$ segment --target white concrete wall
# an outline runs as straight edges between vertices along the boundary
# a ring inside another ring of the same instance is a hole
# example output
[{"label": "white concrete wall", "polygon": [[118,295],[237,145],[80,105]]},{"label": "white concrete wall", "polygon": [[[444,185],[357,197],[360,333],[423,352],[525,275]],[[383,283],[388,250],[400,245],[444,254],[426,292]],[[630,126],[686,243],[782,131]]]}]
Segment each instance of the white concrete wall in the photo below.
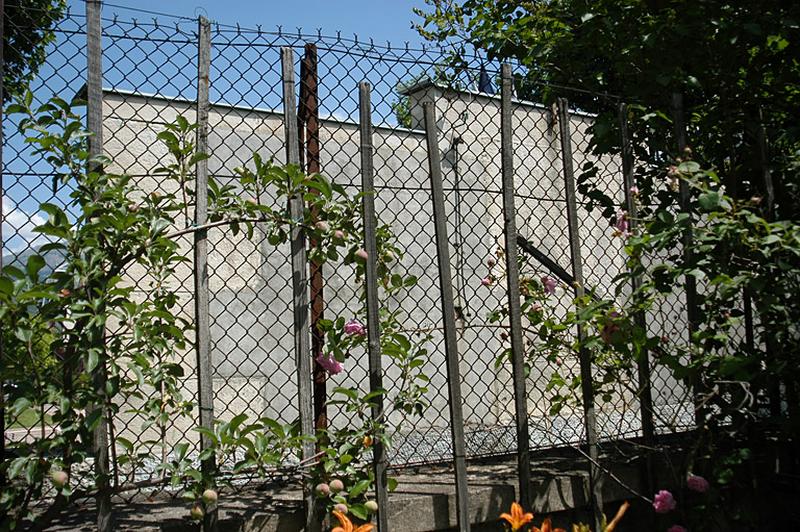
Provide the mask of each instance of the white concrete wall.
[{"label": "white concrete wall", "polygon": [[[466,429],[482,433],[495,426],[494,440],[474,445],[473,452],[485,452],[486,444],[501,451],[514,445],[507,426],[513,423],[513,397],[508,367],[495,368],[494,359],[507,347],[496,328],[487,327],[486,314],[506,301],[502,283],[490,289],[479,284],[488,271],[485,261],[503,241],[500,159],[499,98],[446,91],[430,86],[411,95],[413,128],[421,127],[421,101],[435,101],[447,202],[456,303],[461,309],[460,357]],[[290,273],[287,245],[274,249],[258,233],[252,241],[221,228],[209,231],[212,344],[215,372],[215,415],[226,418],[244,411],[254,417],[265,415],[292,421],[297,415],[293,353]],[[449,423],[439,294],[425,137],[419,130],[375,128],[376,206],[380,220],[391,224],[406,254],[396,266],[398,273],[416,275],[420,282],[402,300],[385,302],[391,309],[400,306],[408,313],[407,327],[432,332],[428,367],[431,407],[414,428],[445,435]],[[569,271],[570,262],[558,126],[547,108],[521,103],[514,106],[514,133],[517,224],[521,234]],[[151,170],[167,160],[156,134],[179,113],[194,120],[193,104],[110,92],[105,94],[104,121],[105,149],[118,171],[133,175],[144,192],[163,189],[161,180]],[[220,182],[229,182],[233,167],[246,165],[254,152],[284,162],[282,113],[213,105],[210,115],[210,171]],[[610,238],[611,230],[598,213],[582,213],[581,237],[587,284],[603,291],[624,265],[621,240]],[[320,133],[322,170],[329,178],[355,192],[360,185],[358,126],[351,123],[323,119]],[[561,444],[552,434],[556,429],[575,440],[582,431],[580,412],[567,410],[561,420],[545,415],[550,405],[543,389],[553,369],[542,360],[534,363],[528,385],[534,445]],[[357,307],[357,289],[349,271],[325,265],[326,317],[351,316]],[[627,430],[637,430],[637,405],[631,394],[623,391],[613,401],[607,433],[623,429],[619,416],[634,423]],[[330,379],[330,386],[367,386],[365,356],[360,353],[346,363],[347,371]],[[180,266],[173,280],[181,295],[181,315],[190,319],[193,313],[191,261]],[[585,132],[592,118],[577,114],[571,118],[576,172],[586,159]],[[619,161],[608,159],[602,177],[610,194],[621,195]],[[192,395],[196,389],[194,352],[183,353],[186,393]],[[141,298],[146,290],[147,273],[134,268],[127,274]],[[407,461],[438,451],[428,448],[414,450],[409,439],[408,449],[396,451]],[[190,420],[176,420],[166,439],[173,442],[192,425]],[[131,438],[137,431],[135,418],[124,418],[120,434]],[[560,372],[578,373],[577,360],[566,358]],[[390,365],[384,383],[390,386],[399,374]],[[189,238],[182,241],[181,252],[192,258]],[[558,295],[565,311],[570,299],[563,288]],[[333,415],[334,424],[346,424],[345,417]]]}]

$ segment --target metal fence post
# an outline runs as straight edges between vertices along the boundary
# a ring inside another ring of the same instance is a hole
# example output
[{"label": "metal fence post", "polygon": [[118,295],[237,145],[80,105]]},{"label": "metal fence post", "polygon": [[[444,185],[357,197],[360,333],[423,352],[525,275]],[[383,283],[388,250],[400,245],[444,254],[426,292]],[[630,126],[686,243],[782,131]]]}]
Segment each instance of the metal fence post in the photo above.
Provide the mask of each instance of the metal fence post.
[{"label": "metal fence post", "polygon": [[[362,81],[359,85],[360,137],[361,149],[362,199],[365,248],[367,255],[365,274],[366,280],[366,294],[370,393],[383,389],[380,338],[379,304],[378,297],[376,226],[373,154],[370,89],[369,83]],[[381,438],[375,438],[372,449],[376,484],[375,488],[378,507],[378,531],[383,532],[388,531],[388,497],[386,471],[387,467],[385,448]],[[384,422],[383,405],[383,395],[373,396],[371,410],[373,421],[381,426]]]},{"label": "metal fence post", "polygon": [[[291,239],[291,250],[294,322],[294,343],[297,372],[300,427],[302,435],[314,436],[310,336],[307,264],[305,233],[300,225],[304,220],[304,202],[301,195],[295,195],[289,199],[290,216],[292,220]],[[287,164],[299,166],[299,151],[297,121],[295,105],[294,56],[291,47],[282,47],[281,52],[285,139]],[[314,496],[309,486],[304,486],[304,497],[306,505],[306,530],[315,530],[321,525],[318,519]],[[304,441],[302,448],[303,460],[311,460],[314,454],[314,441]]]},{"label": "metal fence post", "polygon": [[[212,430],[214,419],[213,367],[210,349],[210,325],[207,230],[201,229],[194,232],[194,264],[196,343],[196,351],[198,374],[198,401],[200,426]],[[198,21],[198,70],[196,116],[197,121],[196,140],[197,152],[208,153],[209,87],[211,42],[210,33],[210,22],[201,16]],[[195,226],[200,227],[207,223],[208,195],[208,160],[201,160],[196,163],[196,185]],[[218,527],[218,511],[215,503],[212,508],[207,508],[203,518],[203,528],[207,531],[216,531]],[[213,455],[200,464],[205,475],[212,476],[216,471],[215,459]],[[209,436],[200,434],[200,449],[204,450],[212,446]]]},{"label": "metal fence post", "polygon": [[[672,106],[674,130],[679,157],[683,157],[685,151],[687,147],[687,140],[683,94],[675,92],[672,96]],[[692,342],[692,337],[699,327],[699,308],[697,302],[697,290],[695,277],[691,275],[685,275],[685,287],[689,341]],[[685,265],[691,264],[693,260],[693,231],[691,226],[684,231],[682,240],[683,248],[682,252]],[[695,408],[695,422],[698,427],[703,425],[705,417],[699,396],[700,392],[700,384],[695,376],[692,383]],[[680,206],[681,211],[688,214],[691,222],[691,216],[689,207],[690,197],[689,187],[685,180],[681,180],[679,184]]]},{"label": "metal fence post", "polygon": [[[619,120],[621,132],[622,150],[623,183],[624,193],[628,215],[630,231],[635,233],[638,225],[638,207],[632,190],[635,185],[634,175],[633,151],[628,132],[628,107],[626,103],[619,103]],[[646,349],[640,356],[638,363],[639,396],[643,443],[651,449],[655,437],[650,369],[649,353]],[[654,484],[654,471],[651,457],[648,452],[645,462],[644,471],[645,482],[648,492],[652,491]],[[646,317],[644,311],[638,311],[634,317],[637,325],[646,331]],[[642,279],[638,274],[631,277],[631,288],[634,293],[641,288]]]},{"label": "metal fence post", "polygon": [[468,487],[466,474],[464,430],[458,345],[457,341],[450,258],[439,148],[434,104],[430,101],[423,104],[432,197],[434,221],[445,340],[445,349],[450,416],[456,486],[457,521],[460,532],[468,532],[470,528]]},{"label": "metal fence post", "polygon": [[[96,157],[103,154],[102,93],[102,47],[101,2],[97,0],[86,0],[87,40],[87,129],[93,134],[89,139],[89,157]],[[113,530],[113,519],[109,478],[109,447],[107,411],[105,403],[96,407],[104,411],[94,432],[95,470],[97,477],[97,493],[96,498],[98,531],[104,532]],[[98,390],[105,390],[106,378],[106,367],[104,359],[93,372],[94,387]]]},{"label": "metal fence post", "polygon": [[525,369],[525,354],[523,341],[519,284],[519,272],[514,185],[512,122],[513,115],[511,105],[513,86],[512,70],[510,64],[503,64],[501,72],[501,154],[504,228],[509,316],[517,440],[517,451],[519,486],[519,499],[524,508],[531,508],[530,487],[531,476],[530,465],[528,416]]},{"label": "metal fence post", "polygon": [[[572,269],[575,282],[574,289],[576,299],[585,296],[582,262],[573,161],[569,107],[566,98],[558,98],[558,118],[562,150],[562,156]],[[582,398],[589,459],[590,489],[596,530],[601,530],[603,504],[597,442],[597,429],[592,378],[592,362],[590,352],[583,347],[583,341],[586,335],[584,328],[578,325],[577,335],[581,346],[579,352]]]}]

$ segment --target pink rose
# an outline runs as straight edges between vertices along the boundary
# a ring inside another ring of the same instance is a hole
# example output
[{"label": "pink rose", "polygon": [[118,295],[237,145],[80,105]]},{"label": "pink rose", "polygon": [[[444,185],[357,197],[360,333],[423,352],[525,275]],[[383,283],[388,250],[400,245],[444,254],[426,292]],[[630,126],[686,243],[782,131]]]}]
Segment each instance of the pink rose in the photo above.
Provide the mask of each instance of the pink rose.
[{"label": "pink rose", "polygon": [[680,525],[675,524],[666,531],[668,532],[688,532],[688,529]]},{"label": "pink rose", "polygon": [[315,227],[320,231],[325,232],[329,231],[330,228],[328,224],[324,221],[320,221],[316,222]]},{"label": "pink rose", "polygon": [[632,185],[629,190],[631,195],[634,196],[634,197],[639,195],[640,191],[636,185]]},{"label": "pink rose", "polygon": [[349,335],[361,336],[365,336],[367,332],[365,326],[355,319],[350,319],[345,323],[344,328],[344,332]]},{"label": "pink rose", "polygon": [[691,490],[699,493],[703,493],[707,492],[710,486],[708,481],[704,478],[697,475],[689,474],[687,478],[687,487]]},{"label": "pink rose", "polygon": [[317,363],[330,375],[335,375],[341,373],[345,366],[331,355],[327,356],[321,353],[316,359]]},{"label": "pink rose", "polygon": [[616,214],[616,221],[614,225],[614,236],[620,236],[624,238],[630,236],[628,215],[626,211],[618,210]]},{"label": "pink rose", "polygon": [[484,286],[489,286],[492,284],[492,280],[490,277],[486,277],[481,280],[481,285]]},{"label": "pink rose", "polygon": [[546,294],[554,294],[558,283],[555,279],[548,276],[542,276],[541,280],[544,290]]},{"label": "pink rose", "polygon": [[355,256],[361,259],[366,261],[368,257],[367,253],[364,249],[360,249],[355,252]]},{"label": "pink rose", "polygon": [[667,513],[675,509],[677,504],[672,494],[666,490],[661,490],[654,496],[653,505],[656,513],[660,513],[662,514]]},{"label": "pink rose", "polygon": [[346,235],[345,235],[344,231],[340,230],[335,230],[333,233],[334,238],[341,240],[344,240]]}]

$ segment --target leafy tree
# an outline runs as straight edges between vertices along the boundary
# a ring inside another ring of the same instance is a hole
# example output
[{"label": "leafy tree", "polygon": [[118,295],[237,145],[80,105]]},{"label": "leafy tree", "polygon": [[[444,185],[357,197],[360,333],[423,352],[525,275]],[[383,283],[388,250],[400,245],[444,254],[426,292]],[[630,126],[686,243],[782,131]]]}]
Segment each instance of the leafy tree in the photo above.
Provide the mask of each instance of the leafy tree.
[{"label": "leafy tree", "polygon": [[4,70],[3,75],[3,103],[7,102],[23,92],[35,75],[45,59],[47,46],[55,41],[54,26],[63,16],[66,6],[66,0],[8,0],[5,4],[4,14],[3,49]]},{"label": "leafy tree", "polygon": [[[640,187],[647,194],[650,183],[663,175],[664,153],[675,153],[669,120],[639,120],[635,118],[671,117],[670,101],[672,92],[684,93],[689,127],[689,140],[697,160],[723,174],[725,187],[735,197],[764,196],[768,191],[762,177],[764,168],[770,170],[775,186],[775,208],[778,217],[796,218],[799,204],[797,170],[790,165],[800,149],[800,129],[795,122],[800,95],[800,3],[775,0],[752,2],[664,0],[562,0],[523,2],[504,0],[426,0],[431,10],[416,10],[423,19],[417,29],[428,39],[450,44],[456,58],[474,46],[496,59],[516,59],[529,69],[517,93],[548,101],[559,95],[567,95],[574,106],[600,113],[593,132],[596,153],[618,153],[621,145],[616,111],[602,95],[617,95],[624,101],[641,106],[630,126],[638,160],[651,166],[639,169]],[[584,190],[612,216],[611,200],[592,188],[592,175],[583,175]],[[760,137],[769,141],[768,160],[762,156]],[[561,86],[577,87],[590,92],[561,92]],[[771,206],[767,201],[762,207],[766,212]]]},{"label": "leafy tree", "polygon": [[[527,353],[529,362],[544,357],[560,366],[561,357],[589,351],[594,366],[593,385],[598,401],[610,401],[621,386],[636,380],[637,362],[645,356],[669,369],[695,393],[696,408],[702,416],[683,472],[702,471],[712,479],[713,498],[703,500],[690,520],[694,529],[728,530],[741,527],[755,503],[754,491],[767,473],[757,470],[755,457],[771,452],[763,436],[766,427],[776,439],[790,445],[800,436],[799,387],[800,251],[800,128],[796,125],[800,91],[800,3],[775,0],[755,2],[660,0],[560,0],[521,2],[508,0],[427,0],[430,10],[416,10],[423,19],[417,28],[426,38],[451,45],[453,68],[463,65],[462,56],[475,47],[496,60],[518,60],[528,71],[516,81],[518,94],[548,102],[565,95],[573,106],[597,113],[590,130],[593,155],[621,156],[620,102],[629,103],[627,118],[633,153],[638,230],[632,232],[626,206],[599,190],[600,170],[590,162],[583,167],[578,182],[590,208],[600,207],[626,245],[629,271],[614,282],[615,301],[583,297],[566,316],[556,315],[548,298],[552,289],[533,272],[524,272],[520,280],[524,314],[538,335]],[[637,315],[682,292],[685,280],[692,277],[699,287],[697,329],[685,337],[660,337],[637,322]],[[580,380],[564,378],[557,369],[547,386],[554,412],[575,400]],[[673,94],[682,94],[690,150],[678,151]],[[753,301],[753,338],[743,337],[743,296]],[[681,253],[686,231],[693,231],[692,254]],[[568,332],[580,324],[588,334],[580,341]],[[642,281],[636,290],[630,290],[632,274]],[[765,416],[764,403],[771,404],[770,416]],[[713,507],[726,509],[718,513],[703,511]],[[500,318],[507,309],[498,309],[493,318]],[[681,202],[680,186],[689,193]],[[782,529],[762,523],[760,529]],[[769,516],[777,523],[786,516]]]},{"label": "leafy tree", "polygon": [[[320,174],[305,176],[296,165],[279,166],[255,153],[245,167],[235,168],[236,185],[209,180],[209,222],[201,228],[190,224],[195,205],[194,182],[196,164],[209,156],[196,150],[193,140],[197,126],[180,116],[157,135],[168,151],[169,163],[153,171],[164,176],[172,191],[142,191],[130,176],[107,173],[107,158],[90,158],[78,100],[69,103],[57,97],[33,109],[30,91],[8,110],[23,115],[19,125],[35,152],[53,165],[57,183],[73,185],[67,205],[78,214],[72,221],[57,204],[39,205],[49,218],[35,229],[53,240],[39,251],[59,250],[65,257],[64,267],[43,276],[45,261],[38,253],[30,256],[23,267],[7,266],[0,275],[0,336],[5,354],[0,372],[10,382],[5,399],[10,420],[38,411],[43,431],[8,447],[8,458],[0,464],[0,530],[17,529],[26,525],[45,526],[71,499],[96,493],[107,480],[98,470],[93,477],[84,469],[94,454],[92,433],[103,419],[111,420],[126,404],[143,419],[141,430],[155,429],[161,437],[137,443],[118,437],[114,443],[125,450],[117,461],[124,479],[148,462],[195,501],[191,516],[199,518],[217,503],[215,487],[231,478],[201,472],[197,462],[214,457],[237,474],[244,471],[265,474],[292,458],[302,459],[301,447],[308,438],[299,434],[298,423],[281,424],[268,417],[250,421],[245,413],[198,429],[212,444],[193,457],[185,440],[167,449],[166,429],[177,416],[190,416],[195,404],[181,393],[180,380],[185,374],[178,355],[190,345],[193,323],[175,311],[181,299],[175,269],[188,259],[178,246],[177,237],[213,227],[227,227],[234,236],[241,232],[252,238],[257,223],[273,246],[286,244],[295,228],[319,244],[309,249],[310,259],[352,267],[360,281],[366,275],[359,200]],[[378,509],[367,497],[375,479],[369,456],[374,442],[389,443],[385,427],[369,415],[377,394],[339,386],[331,401],[353,416],[348,427],[319,431],[312,437],[322,452],[302,467],[314,466],[311,480],[343,489],[317,490],[321,506],[347,505],[352,514],[365,519]],[[397,411],[402,418],[424,410],[428,378],[424,372],[427,338],[411,339],[402,325],[403,312],[384,308],[381,313],[381,350],[401,375],[400,389],[387,395],[385,417]],[[319,324],[327,339],[322,363],[332,375],[342,372],[353,351],[367,347],[366,329],[357,319],[341,317]],[[392,263],[403,256],[388,225],[377,228],[377,271],[382,299],[395,298],[416,283],[416,278],[391,273]],[[125,274],[135,265],[148,273],[139,286],[147,295],[136,299]],[[291,216],[288,199],[299,197],[308,207],[299,221]],[[55,487],[55,501],[44,511],[33,504]],[[365,321],[366,308],[359,309],[355,316]]]}]

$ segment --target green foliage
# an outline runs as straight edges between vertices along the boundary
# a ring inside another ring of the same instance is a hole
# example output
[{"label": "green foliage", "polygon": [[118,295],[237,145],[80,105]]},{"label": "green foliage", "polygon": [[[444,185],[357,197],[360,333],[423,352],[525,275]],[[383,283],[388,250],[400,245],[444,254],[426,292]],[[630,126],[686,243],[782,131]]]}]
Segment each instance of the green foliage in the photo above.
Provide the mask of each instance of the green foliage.
[{"label": "green foliage", "polygon": [[[558,96],[567,96],[573,106],[599,114],[591,129],[594,154],[620,154],[620,134],[615,101],[601,95],[612,94],[631,104],[630,133],[637,165],[637,181],[647,205],[655,203],[666,154],[675,152],[670,120],[672,92],[684,93],[690,142],[697,160],[708,168],[716,168],[724,177],[728,194],[738,199],[765,195],[766,189],[760,176],[765,165],[771,170],[776,189],[778,218],[796,219],[799,192],[797,174],[790,166],[800,146],[800,133],[795,118],[800,96],[800,23],[800,4],[775,0],[747,2],[664,0],[559,0],[527,3],[487,0],[427,0],[429,10],[415,10],[423,19],[417,27],[423,37],[452,46],[456,67],[461,56],[472,47],[485,51],[490,58],[519,60],[528,70],[526,78],[518,81],[517,94],[548,103]],[[594,165],[588,165],[579,181],[580,190],[611,219],[614,201],[597,187]],[[763,160],[760,147],[760,125],[770,145],[767,162]],[[577,87],[580,91],[564,91],[563,87]]]},{"label": "green foliage", "polygon": [[[354,268],[359,283],[363,278],[359,200],[320,174],[306,176],[295,166],[279,166],[254,154],[249,166],[235,169],[237,184],[223,185],[209,178],[208,226],[194,227],[191,220],[196,204],[193,186],[196,163],[207,158],[192,142],[196,126],[180,116],[157,135],[169,151],[170,163],[153,171],[164,176],[172,192],[142,193],[129,176],[107,173],[107,159],[88,157],[88,135],[75,108],[84,102],[55,98],[33,110],[30,92],[8,111],[25,114],[19,125],[34,150],[54,167],[53,189],[70,183],[69,210],[79,213],[73,221],[57,204],[40,205],[49,218],[34,230],[54,240],[40,251],[61,250],[65,256],[65,267],[42,276],[45,260],[39,255],[30,256],[24,269],[8,265],[0,277],[0,331],[5,352],[2,371],[7,382],[8,419],[27,419],[32,411],[48,414],[35,420],[54,428],[10,447],[15,458],[2,462],[7,481],[0,494],[0,528],[20,527],[42,518],[28,506],[50,487],[49,471],[66,472],[66,481],[57,490],[59,499],[73,496],[69,478],[93,453],[91,435],[102,419],[112,419],[124,403],[143,420],[140,430],[156,430],[157,438],[139,443],[117,437],[122,475],[157,459],[159,471],[198,505],[214,504],[216,496],[197,501],[205,491],[244,472],[266,475],[268,471],[302,459],[302,444],[310,438],[324,450],[320,456],[297,466],[314,469],[314,479],[336,475],[354,483],[330,505],[347,497],[355,512],[366,512],[365,495],[374,482],[365,437],[389,443],[383,426],[374,422],[369,411],[377,395],[350,389],[329,402],[354,416],[354,426],[301,437],[297,423],[281,424],[267,417],[251,421],[243,413],[228,421],[215,420],[213,428],[196,428],[210,443],[197,458],[190,455],[187,441],[166,449],[166,430],[176,417],[189,416],[196,404],[181,393],[180,381],[185,377],[179,356],[189,345],[193,323],[180,315],[176,267],[188,260],[176,243],[179,236],[221,225],[252,238],[257,224],[272,245],[284,244],[295,230],[304,232],[312,261]],[[423,373],[426,337],[413,343],[403,331],[400,312],[381,313],[381,347],[403,376],[401,391],[386,399],[385,417],[395,410],[408,414],[423,411],[426,377]],[[380,297],[398,299],[417,279],[392,273],[392,264],[403,257],[388,226],[380,225],[377,232]],[[366,336],[343,333],[344,316],[321,324],[326,337],[326,354],[344,363],[354,350],[365,348]],[[133,288],[124,276],[134,265],[147,272],[144,297],[133,297]],[[300,198],[305,205],[301,220],[291,218],[288,198]],[[223,470],[217,475],[201,470],[197,461],[213,457]],[[81,480],[90,493],[100,478]],[[277,198],[272,206],[261,202]]]},{"label": "green foliage", "polygon": [[23,93],[37,73],[46,56],[46,48],[55,41],[54,26],[63,16],[66,6],[66,0],[8,0],[4,6],[3,59],[4,63],[3,86],[3,105]]}]

